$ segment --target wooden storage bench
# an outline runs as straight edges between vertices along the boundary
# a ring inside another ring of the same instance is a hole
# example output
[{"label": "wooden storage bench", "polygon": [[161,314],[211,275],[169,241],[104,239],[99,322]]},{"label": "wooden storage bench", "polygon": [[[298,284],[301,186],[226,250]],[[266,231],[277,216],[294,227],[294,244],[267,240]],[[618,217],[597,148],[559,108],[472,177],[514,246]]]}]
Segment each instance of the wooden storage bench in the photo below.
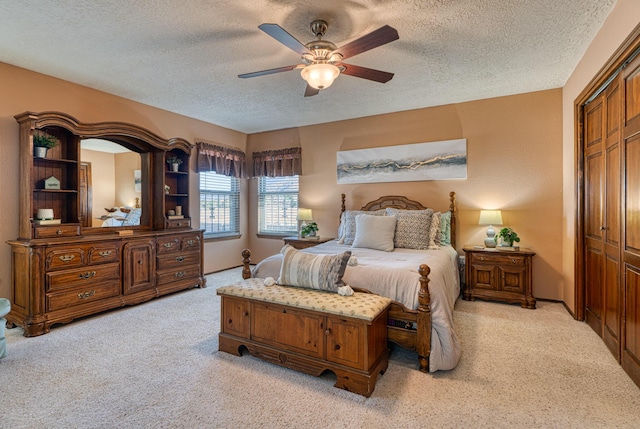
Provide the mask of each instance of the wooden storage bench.
[{"label": "wooden storage bench", "polygon": [[345,297],[335,293],[280,285],[264,286],[264,279],[250,279],[220,288],[216,291],[221,297],[221,330],[219,336],[219,350],[240,356],[243,346],[252,355],[273,363],[313,375],[319,376],[326,370],[332,371],[337,377],[336,387],[369,397],[374,389],[378,375],[384,372],[388,365],[387,330],[387,310],[391,300],[374,294],[360,293]]}]

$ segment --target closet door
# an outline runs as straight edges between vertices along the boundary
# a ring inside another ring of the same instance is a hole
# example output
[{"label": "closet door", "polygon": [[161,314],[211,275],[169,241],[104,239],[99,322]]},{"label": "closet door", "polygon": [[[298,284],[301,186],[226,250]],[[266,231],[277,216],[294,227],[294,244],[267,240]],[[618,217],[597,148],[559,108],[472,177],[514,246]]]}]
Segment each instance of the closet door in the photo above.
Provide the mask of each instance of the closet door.
[{"label": "closet door", "polygon": [[624,126],[623,130],[625,155],[624,200],[624,250],[623,254],[624,272],[624,292],[623,297],[625,314],[623,328],[622,365],[626,372],[640,385],[640,57],[638,57],[623,69],[624,84],[621,88],[624,92],[624,107],[623,112]]},{"label": "closet door", "polygon": [[614,356],[619,360],[620,354],[621,305],[620,260],[620,219],[622,154],[620,148],[620,79],[615,79],[604,92],[585,107],[585,149],[584,153],[585,179],[585,251],[586,321],[603,339]]},{"label": "closet door", "polygon": [[603,274],[603,220],[604,216],[603,203],[604,174],[603,151],[604,96],[603,94],[584,107],[584,151],[585,215],[584,220],[585,252],[585,298],[586,308],[585,317],[586,321],[598,335],[602,336],[603,302],[604,297],[603,290],[604,283]]}]

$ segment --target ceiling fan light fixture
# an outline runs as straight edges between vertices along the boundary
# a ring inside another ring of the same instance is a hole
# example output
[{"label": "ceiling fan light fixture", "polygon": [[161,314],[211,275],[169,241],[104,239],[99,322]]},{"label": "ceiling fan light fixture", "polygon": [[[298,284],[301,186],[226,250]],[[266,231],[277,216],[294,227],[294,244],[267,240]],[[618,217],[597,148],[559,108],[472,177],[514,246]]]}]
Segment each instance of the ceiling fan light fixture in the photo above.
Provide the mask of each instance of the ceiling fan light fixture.
[{"label": "ceiling fan light fixture", "polygon": [[308,65],[301,70],[301,77],[312,87],[319,90],[325,89],[331,86],[340,73],[340,69],[335,65],[324,63],[314,64]]}]

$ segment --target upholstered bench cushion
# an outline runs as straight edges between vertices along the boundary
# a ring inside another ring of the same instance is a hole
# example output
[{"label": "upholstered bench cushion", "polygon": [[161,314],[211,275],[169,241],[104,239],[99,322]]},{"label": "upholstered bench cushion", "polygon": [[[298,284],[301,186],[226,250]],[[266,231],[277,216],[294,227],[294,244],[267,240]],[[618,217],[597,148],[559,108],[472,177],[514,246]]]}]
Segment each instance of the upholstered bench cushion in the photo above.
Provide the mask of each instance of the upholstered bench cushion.
[{"label": "upholstered bench cushion", "polygon": [[234,296],[306,309],[326,313],[372,321],[391,303],[390,299],[373,294],[356,292],[351,296],[343,296],[336,293],[304,288],[277,285],[265,286],[264,279],[253,278],[218,288],[216,293],[220,295]]}]

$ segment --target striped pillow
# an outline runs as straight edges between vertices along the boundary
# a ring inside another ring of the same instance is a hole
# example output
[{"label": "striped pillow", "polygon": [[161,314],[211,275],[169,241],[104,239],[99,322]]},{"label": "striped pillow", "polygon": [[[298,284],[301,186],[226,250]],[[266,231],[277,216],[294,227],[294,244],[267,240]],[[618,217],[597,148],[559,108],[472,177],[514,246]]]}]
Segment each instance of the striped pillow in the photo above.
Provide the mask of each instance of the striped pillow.
[{"label": "striped pillow", "polygon": [[279,278],[277,283],[281,285],[285,285],[337,292],[339,287],[345,286],[342,280],[346,267],[347,263],[351,255],[351,251],[346,251],[342,254],[322,255],[317,255],[301,252],[286,244],[282,249],[283,259]]}]

